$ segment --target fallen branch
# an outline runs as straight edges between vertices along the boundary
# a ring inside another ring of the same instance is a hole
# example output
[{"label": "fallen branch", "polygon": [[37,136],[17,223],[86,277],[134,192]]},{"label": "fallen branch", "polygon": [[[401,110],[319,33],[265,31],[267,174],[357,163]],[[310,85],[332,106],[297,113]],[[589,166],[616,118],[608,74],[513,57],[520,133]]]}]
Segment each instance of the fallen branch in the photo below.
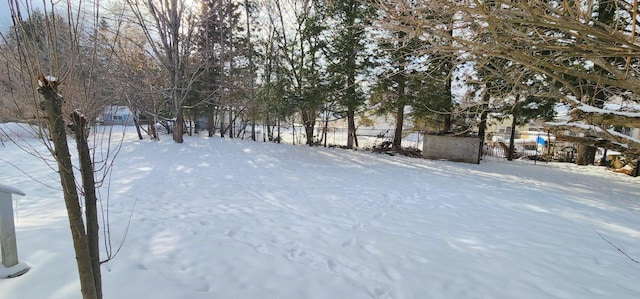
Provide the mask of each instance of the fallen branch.
[{"label": "fallen branch", "polygon": [[625,256],[632,261],[636,263],[640,264],[640,261],[639,261],[635,259],[630,256],[625,252],[608,240],[597,231],[595,232],[606,242],[616,249]]}]

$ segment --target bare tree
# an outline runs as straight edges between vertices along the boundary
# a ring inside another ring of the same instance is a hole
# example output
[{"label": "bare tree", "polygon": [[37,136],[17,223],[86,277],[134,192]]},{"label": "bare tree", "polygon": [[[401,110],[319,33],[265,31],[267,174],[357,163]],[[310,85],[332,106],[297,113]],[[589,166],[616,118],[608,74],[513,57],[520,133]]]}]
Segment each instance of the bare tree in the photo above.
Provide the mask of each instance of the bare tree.
[{"label": "bare tree", "polygon": [[[100,265],[115,256],[109,245],[105,261],[100,259],[100,222],[104,225],[105,242],[109,242],[107,198],[100,198],[99,188],[108,179],[112,163],[119,149],[119,144],[112,134],[90,134],[89,126],[105,105],[104,99],[109,97],[104,82],[108,81],[109,60],[103,56],[99,39],[99,6],[95,3],[86,3],[82,1],[66,1],[41,4],[42,10],[34,10],[32,5],[22,6],[16,1],[8,1],[13,19],[13,26],[5,33],[0,33],[0,60],[7,70],[0,75],[2,107],[9,107],[7,120],[23,122],[34,130],[33,136],[40,138],[48,150],[48,154],[39,152],[25,140],[18,137],[11,140],[58,171],[71,229],[83,298],[102,298],[102,287]],[[74,135],[79,159],[72,161],[67,135]],[[80,170],[80,180],[76,179],[74,170]],[[103,211],[101,220],[99,211]]]},{"label": "bare tree", "polygon": [[[322,63],[326,60],[326,49],[327,41],[323,35],[327,27],[321,20],[324,16],[325,3],[321,1],[288,1],[274,0],[267,7],[270,19],[271,36],[275,39],[275,53],[282,63],[276,73],[286,78],[277,78],[282,82],[288,82],[282,91],[286,100],[282,103],[278,103],[281,108],[288,107],[295,108],[298,112],[305,130],[306,144],[311,145],[315,144],[314,131],[316,120],[328,95],[328,90],[323,81],[327,81],[326,64]],[[288,109],[280,109],[281,112]]]},{"label": "bare tree", "polygon": [[[74,168],[68,146],[65,119],[63,112],[63,97],[57,89],[61,82],[54,76],[44,76],[44,72],[52,73],[63,78],[71,78],[77,75],[76,63],[81,64],[87,61],[80,58],[82,43],[81,31],[71,25],[75,20],[72,15],[67,15],[66,24],[64,17],[57,15],[53,5],[50,13],[44,13],[25,11],[30,16],[25,21],[20,16],[24,11],[18,6],[10,5],[15,23],[12,34],[13,42],[11,43],[12,69],[17,70],[21,77],[23,86],[27,88],[37,79],[39,92],[44,100],[38,101],[36,96],[31,98],[43,112],[35,115],[39,128],[48,128],[40,135],[50,140],[49,149],[57,164],[72,233],[83,298],[102,298],[101,284],[97,211],[95,192],[95,183],[93,179],[93,165],[82,165],[83,174],[92,179],[77,187],[87,196],[85,202],[87,227],[85,226],[73,169]],[[82,103],[84,101],[73,101],[70,105]],[[69,31],[57,31],[66,29]]]},{"label": "bare tree", "polygon": [[183,104],[187,98],[189,89],[202,72],[193,72],[190,57],[195,47],[194,37],[197,27],[198,9],[185,0],[126,0],[137,23],[143,31],[154,56],[159,62],[166,75],[167,88],[164,90],[166,98],[170,99],[175,120],[173,127],[173,140],[177,143],[183,143],[184,125]]},{"label": "bare tree", "polygon": [[261,71],[262,75],[258,89],[256,99],[260,103],[268,138],[269,141],[281,142],[281,134],[280,126],[281,122],[292,114],[291,105],[288,105],[284,96],[286,89],[290,86],[288,72],[284,70],[288,64],[281,53],[279,28],[282,28],[277,21],[279,16],[274,2],[263,3],[265,11],[269,16],[268,20],[257,27],[262,29],[262,34],[256,35],[259,41],[255,43],[257,51],[263,54],[259,68]]},{"label": "bare tree", "polygon": [[[98,38],[104,46],[101,48],[103,56],[108,58],[111,63],[109,70],[109,80],[104,80],[103,84],[109,88],[108,99],[104,101],[110,105],[127,106],[132,112],[133,121],[140,139],[144,138],[141,131],[145,131],[153,140],[160,140],[155,125],[160,121],[167,121],[171,116],[163,117],[160,112],[167,101],[157,99],[161,97],[157,91],[162,85],[162,73],[159,65],[146,50],[147,40],[137,25],[127,22],[126,6],[119,6],[114,3],[108,10],[105,17],[110,20],[101,22]],[[143,127],[142,118],[147,120],[147,130]]]}]

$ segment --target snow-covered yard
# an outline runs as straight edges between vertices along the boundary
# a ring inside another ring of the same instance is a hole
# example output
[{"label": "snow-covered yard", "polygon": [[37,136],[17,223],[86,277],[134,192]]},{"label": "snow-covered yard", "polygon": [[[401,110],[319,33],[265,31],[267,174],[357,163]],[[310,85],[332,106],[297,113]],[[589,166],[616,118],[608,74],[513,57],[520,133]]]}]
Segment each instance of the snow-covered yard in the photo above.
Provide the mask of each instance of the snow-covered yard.
[{"label": "snow-covered yard", "polygon": [[[598,233],[632,257],[640,259],[640,179],[612,173],[600,167],[578,167],[570,164],[514,162],[489,160],[477,165],[379,155],[363,152],[201,137],[185,137],[185,144],[175,144],[166,136],[162,142],[139,141],[129,133],[115,163],[109,191],[102,189],[103,205],[108,204],[112,249],[117,249],[130,221],[127,238],[115,259],[103,265],[104,298],[493,298],[640,298],[640,267],[600,237]],[[27,196],[15,197],[16,225],[20,261],[28,264],[32,270],[17,278],[0,280],[0,298],[81,298],[70,232],[56,171],[7,141],[0,149],[0,182],[24,191]],[[44,153],[45,149],[35,140],[25,140]]]}]

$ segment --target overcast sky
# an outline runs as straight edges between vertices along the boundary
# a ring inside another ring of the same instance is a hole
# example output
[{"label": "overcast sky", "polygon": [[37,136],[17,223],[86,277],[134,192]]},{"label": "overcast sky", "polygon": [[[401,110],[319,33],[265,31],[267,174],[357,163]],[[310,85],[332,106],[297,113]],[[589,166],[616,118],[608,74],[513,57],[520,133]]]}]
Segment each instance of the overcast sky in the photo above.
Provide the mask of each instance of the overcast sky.
[{"label": "overcast sky", "polygon": [[[8,27],[12,25],[11,15],[9,7],[8,1],[4,0],[0,0],[0,30],[4,30],[8,28]],[[30,5],[33,9],[34,7],[39,8],[43,7],[43,1],[34,1],[28,0]],[[22,11],[24,17],[26,15],[26,11],[23,6]],[[24,6],[25,0],[20,0],[19,4],[20,2]]]},{"label": "overcast sky", "polygon": [[9,2],[0,0],[0,27],[3,30],[8,27],[11,23],[11,16],[8,5],[8,3]]}]

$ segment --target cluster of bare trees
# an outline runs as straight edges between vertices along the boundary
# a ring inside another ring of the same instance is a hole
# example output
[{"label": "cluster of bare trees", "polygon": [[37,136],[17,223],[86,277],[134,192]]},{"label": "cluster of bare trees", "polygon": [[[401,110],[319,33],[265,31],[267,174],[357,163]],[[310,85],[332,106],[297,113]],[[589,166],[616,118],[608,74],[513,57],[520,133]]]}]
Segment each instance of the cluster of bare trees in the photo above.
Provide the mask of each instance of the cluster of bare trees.
[{"label": "cluster of bare trees", "polygon": [[[257,124],[263,126],[270,141],[279,141],[280,123],[301,123],[305,129],[306,144],[326,143],[327,128],[330,120],[345,119],[348,127],[348,147],[357,146],[356,117],[364,118],[373,111],[367,104],[375,92],[384,104],[379,111],[394,111],[400,120],[404,119],[405,106],[421,107],[414,110],[413,117],[427,120],[420,123],[445,131],[452,131],[451,71],[455,66],[454,60],[444,56],[436,58],[396,49],[399,44],[389,43],[380,36],[397,35],[402,32],[377,25],[381,11],[372,3],[354,0],[346,1],[314,1],[268,0],[257,1],[205,0],[199,5],[183,0],[163,0],[155,1],[128,0],[111,2],[100,14],[87,17],[96,24],[95,32],[81,37],[90,41],[91,51],[78,51],[92,54],[86,60],[92,67],[86,69],[74,64],[81,78],[100,78],[100,84],[89,88],[83,110],[90,120],[96,119],[107,105],[126,105],[133,111],[136,124],[148,123],[147,132],[152,138],[159,138],[155,124],[164,124],[179,144],[185,131],[184,118],[192,122],[206,119],[209,135],[219,132],[221,136],[237,137],[249,130],[254,139]],[[401,89],[394,80],[388,81],[386,89],[406,90],[407,96],[398,96],[396,92],[384,92],[378,83],[399,72],[402,67],[409,83]],[[419,57],[426,68],[404,66],[417,63],[411,57]],[[398,121],[396,136],[402,136],[403,121]],[[414,49],[419,49],[422,42],[415,38],[411,44]],[[376,68],[388,68],[390,73],[384,74],[376,72]],[[325,129],[319,135],[315,129],[320,123]],[[17,110],[14,102],[2,108]],[[24,21],[31,20],[31,16],[15,16]],[[388,63],[389,56],[395,57],[396,63]],[[142,139],[144,127],[140,126],[139,131]]]},{"label": "cluster of bare trees", "polygon": [[[255,140],[256,125],[264,126],[268,139],[277,141],[280,123],[302,123],[309,145],[327,140],[313,129],[319,125],[327,127],[330,120],[344,118],[349,130],[347,147],[357,146],[356,116],[363,118],[375,112],[390,113],[396,116],[396,143],[398,147],[406,115],[420,129],[432,129],[445,132],[462,131],[488,109],[521,115],[520,121],[539,116],[548,117],[556,100],[575,106],[603,107],[604,102],[615,97],[633,101],[637,90],[636,41],[637,1],[450,1],[380,1],[206,0],[200,3],[181,0],[127,0],[122,2],[111,2],[103,14],[89,16],[96,24],[95,36],[81,37],[89,42],[76,47],[91,47],[91,51],[75,50],[84,57],[65,67],[78,69],[79,82],[91,78],[100,78],[100,83],[89,88],[81,107],[89,119],[95,119],[106,105],[127,105],[141,117],[135,123],[146,122],[149,136],[158,139],[155,123],[166,123],[174,141],[181,142],[185,129],[184,121],[206,120],[208,133],[234,137],[250,132]],[[632,118],[607,121],[592,115],[594,110],[582,109],[573,114],[581,120],[587,118],[600,129],[591,128],[589,134],[602,139],[628,142],[608,130],[611,125],[637,126]],[[1,109],[9,116],[37,114],[32,105],[3,96]],[[456,82],[466,82],[467,96],[452,95]],[[16,44],[10,33],[5,35],[5,48]],[[3,74],[5,83],[15,79],[16,74]],[[20,19],[36,23],[36,13]],[[535,103],[544,109],[525,111]],[[487,101],[482,101],[482,92],[490,95]],[[68,83],[65,88],[70,90],[76,87]]]},{"label": "cluster of bare trees", "polygon": [[[431,128],[452,132],[451,71],[453,67],[453,61],[421,55],[398,46],[405,41],[388,42],[389,37],[402,33],[379,25],[378,21],[381,12],[372,1],[301,1],[271,0],[262,2],[261,10],[267,17],[256,20],[263,30],[259,40],[260,60],[260,74],[257,97],[263,123],[271,124],[285,120],[300,122],[304,127],[307,145],[326,143],[326,134],[329,121],[344,119],[348,130],[347,148],[358,146],[356,118],[360,119],[360,124],[367,123],[367,117],[378,112],[390,112],[397,115],[397,148],[401,139],[404,120],[405,106],[430,107],[426,109],[414,109],[411,114],[413,120],[432,120],[412,122],[420,125],[428,123]],[[419,41],[415,38],[410,46],[418,47]],[[398,83],[400,77],[406,77],[407,83]],[[323,128],[319,135],[314,129],[319,126]]]},{"label": "cluster of bare trees", "polygon": [[[88,121],[83,112],[90,116],[97,115],[96,99],[105,94],[106,87],[101,81],[109,67],[109,62],[102,59],[101,48],[98,44],[99,28],[96,21],[78,10],[97,12],[99,7],[82,3],[57,3],[38,11],[25,9],[24,3],[8,2],[15,24],[8,30],[0,34],[2,41],[0,45],[0,60],[5,69],[0,76],[2,87],[1,99],[5,120],[25,122],[33,125],[34,136],[39,136],[48,149],[48,154],[38,152],[26,142],[20,145],[58,171],[70,223],[83,297],[88,298],[102,298],[102,290],[100,264],[105,261],[100,258],[99,206],[97,189],[108,175],[113,155],[106,154],[96,155],[99,148],[106,144],[95,139],[90,151],[88,132]],[[79,163],[73,163],[67,137],[69,133],[75,137]],[[114,253],[107,248],[107,260]],[[76,180],[75,170],[80,171],[80,179]],[[58,89],[64,83],[64,96]],[[11,141],[18,143],[22,141],[17,137]]]}]

